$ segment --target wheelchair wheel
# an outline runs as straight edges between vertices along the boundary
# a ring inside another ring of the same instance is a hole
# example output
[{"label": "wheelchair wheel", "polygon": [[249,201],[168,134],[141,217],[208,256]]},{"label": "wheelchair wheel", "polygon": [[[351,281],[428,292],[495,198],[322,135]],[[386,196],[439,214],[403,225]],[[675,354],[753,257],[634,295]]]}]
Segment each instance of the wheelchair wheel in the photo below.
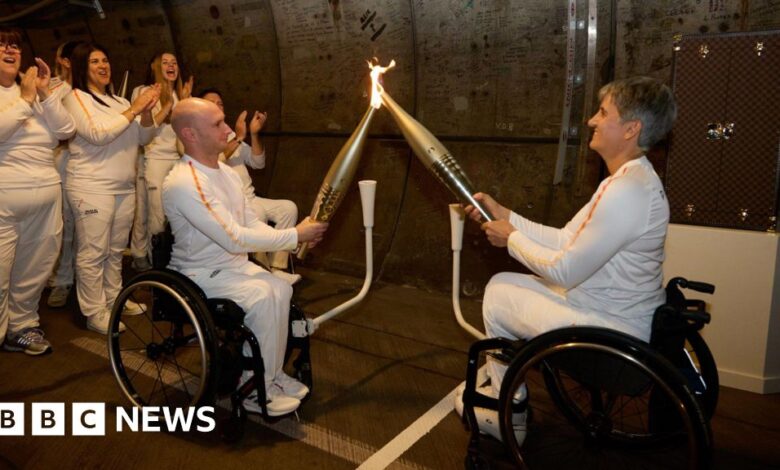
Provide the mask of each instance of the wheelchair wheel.
[{"label": "wheelchair wheel", "polygon": [[[197,406],[213,402],[213,391],[216,374],[216,331],[201,292],[190,280],[175,272],[164,270],[155,270],[136,276],[120,293],[113,308],[109,328],[109,351],[111,365],[118,383],[125,396],[136,406],[160,406],[177,407]],[[122,314],[125,305],[130,300],[143,306],[143,313],[131,316]],[[127,329],[122,334],[118,331],[120,316]]]},{"label": "wheelchair wheel", "polygon": [[[502,436],[517,465],[538,468],[555,468],[574,465],[581,468],[705,468],[709,462],[711,446],[710,429],[701,409],[685,379],[669,362],[647,345],[624,334],[600,328],[566,328],[542,335],[526,344],[510,364],[503,382],[499,399],[499,414]],[[512,424],[513,398],[523,383],[528,387],[530,420],[527,429],[528,437],[525,443],[518,443]]]}]

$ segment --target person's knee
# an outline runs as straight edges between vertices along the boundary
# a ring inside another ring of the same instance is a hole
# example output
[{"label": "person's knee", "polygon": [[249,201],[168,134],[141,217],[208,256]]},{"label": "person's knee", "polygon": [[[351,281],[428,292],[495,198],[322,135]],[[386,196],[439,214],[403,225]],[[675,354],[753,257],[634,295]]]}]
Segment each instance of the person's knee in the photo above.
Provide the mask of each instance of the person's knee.
[{"label": "person's knee", "polygon": [[280,203],[281,203],[282,211],[286,214],[288,214],[291,219],[296,220],[298,216],[298,212],[296,204],[294,202],[287,200],[281,200]]}]

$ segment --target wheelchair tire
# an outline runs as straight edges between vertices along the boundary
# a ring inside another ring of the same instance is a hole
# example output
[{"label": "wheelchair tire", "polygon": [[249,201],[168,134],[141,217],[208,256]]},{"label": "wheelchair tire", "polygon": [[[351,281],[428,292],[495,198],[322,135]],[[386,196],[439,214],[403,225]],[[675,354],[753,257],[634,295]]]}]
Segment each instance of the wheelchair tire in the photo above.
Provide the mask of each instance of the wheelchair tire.
[{"label": "wheelchair tire", "polygon": [[[575,465],[579,468],[623,468],[629,465],[642,467],[644,460],[652,467],[667,468],[705,468],[709,465],[711,450],[711,431],[702,409],[682,374],[663,357],[644,343],[627,335],[607,329],[575,327],[557,330],[541,335],[526,344],[512,361],[504,378],[499,399],[499,419],[502,436],[516,464],[522,467],[549,468]],[[533,418],[527,425],[526,443],[518,443],[512,423],[513,404],[511,399],[525,382],[531,399],[528,403],[528,412]]]},{"label": "wheelchair tire", "polygon": [[[169,270],[152,270],[134,277],[120,293],[113,307],[109,327],[108,341],[110,361],[116,379],[124,395],[136,406],[186,407],[213,404],[216,373],[216,331],[202,292],[194,283],[180,274]],[[130,299],[142,306],[142,313],[131,316],[122,312]],[[119,332],[120,319],[126,326],[126,331]]]}]

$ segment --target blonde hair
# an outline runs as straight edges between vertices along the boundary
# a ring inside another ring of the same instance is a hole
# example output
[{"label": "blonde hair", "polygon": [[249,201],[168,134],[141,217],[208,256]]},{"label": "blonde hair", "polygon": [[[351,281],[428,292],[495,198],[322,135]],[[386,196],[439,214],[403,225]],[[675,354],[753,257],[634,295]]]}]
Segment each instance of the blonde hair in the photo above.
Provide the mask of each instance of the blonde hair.
[{"label": "blonde hair", "polygon": [[[162,59],[165,54],[171,55],[176,59],[176,55],[170,52],[160,52],[154,56],[150,64],[149,74],[147,80],[147,85],[151,85],[156,83],[161,85],[160,104],[166,106],[171,98],[172,92],[176,92],[177,98],[182,99],[183,84],[181,76],[181,68],[179,68],[179,72],[174,85],[174,89],[172,91],[170,82],[165,78],[162,69]],[[170,118],[170,116],[166,120]]]}]

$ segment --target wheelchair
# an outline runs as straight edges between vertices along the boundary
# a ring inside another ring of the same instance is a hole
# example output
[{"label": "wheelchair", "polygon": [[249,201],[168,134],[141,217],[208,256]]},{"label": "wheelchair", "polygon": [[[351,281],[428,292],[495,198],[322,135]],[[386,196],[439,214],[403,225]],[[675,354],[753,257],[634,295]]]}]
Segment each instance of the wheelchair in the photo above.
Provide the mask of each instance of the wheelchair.
[{"label": "wheelchair", "polygon": [[[215,405],[219,397],[229,397],[231,404],[230,418],[222,426],[222,438],[231,443],[241,438],[247,413],[243,406],[244,399],[255,392],[264,419],[269,419],[266,407],[266,395],[263,377],[264,368],[258,340],[249,328],[243,324],[244,311],[230,299],[208,298],[194,282],[182,274],[165,268],[169,262],[173,236],[167,231],[152,237],[153,269],[134,276],[119,294],[112,309],[108,337],[110,363],[121,391],[130,402],[137,407],[154,406],[180,408]],[[313,385],[308,336],[293,336],[293,325],[305,320],[303,311],[293,302],[290,307],[290,327],[284,364],[292,358],[293,375],[311,389]],[[130,300],[146,306],[142,314],[133,316],[122,315],[125,304]],[[246,370],[255,372],[253,378],[241,383],[241,375]],[[243,356],[242,347],[247,341],[252,351],[249,357]],[[126,331],[119,331],[120,319],[126,326]]]},{"label": "wheelchair", "polygon": [[[478,341],[469,349],[463,419],[466,427],[471,430],[466,468],[490,468],[490,462],[481,454],[480,435],[474,407],[497,409],[502,440],[514,465],[520,468],[708,468],[711,459],[712,437],[709,423],[717,405],[719,381],[713,356],[698,331],[711,320],[702,300],[686,300],[680,288],[713,294],[715,286],[678,277],[670,280],[666,287],[667,301],[654,312],[650,344],[607,328],[571,327],[551,331],[526,342],[497,338]],[[477,392],[478,366],[482,352],[508,365],[497,400]],[[518,442],[512,420],[513,414],[526,412],[525,442]]]}]

